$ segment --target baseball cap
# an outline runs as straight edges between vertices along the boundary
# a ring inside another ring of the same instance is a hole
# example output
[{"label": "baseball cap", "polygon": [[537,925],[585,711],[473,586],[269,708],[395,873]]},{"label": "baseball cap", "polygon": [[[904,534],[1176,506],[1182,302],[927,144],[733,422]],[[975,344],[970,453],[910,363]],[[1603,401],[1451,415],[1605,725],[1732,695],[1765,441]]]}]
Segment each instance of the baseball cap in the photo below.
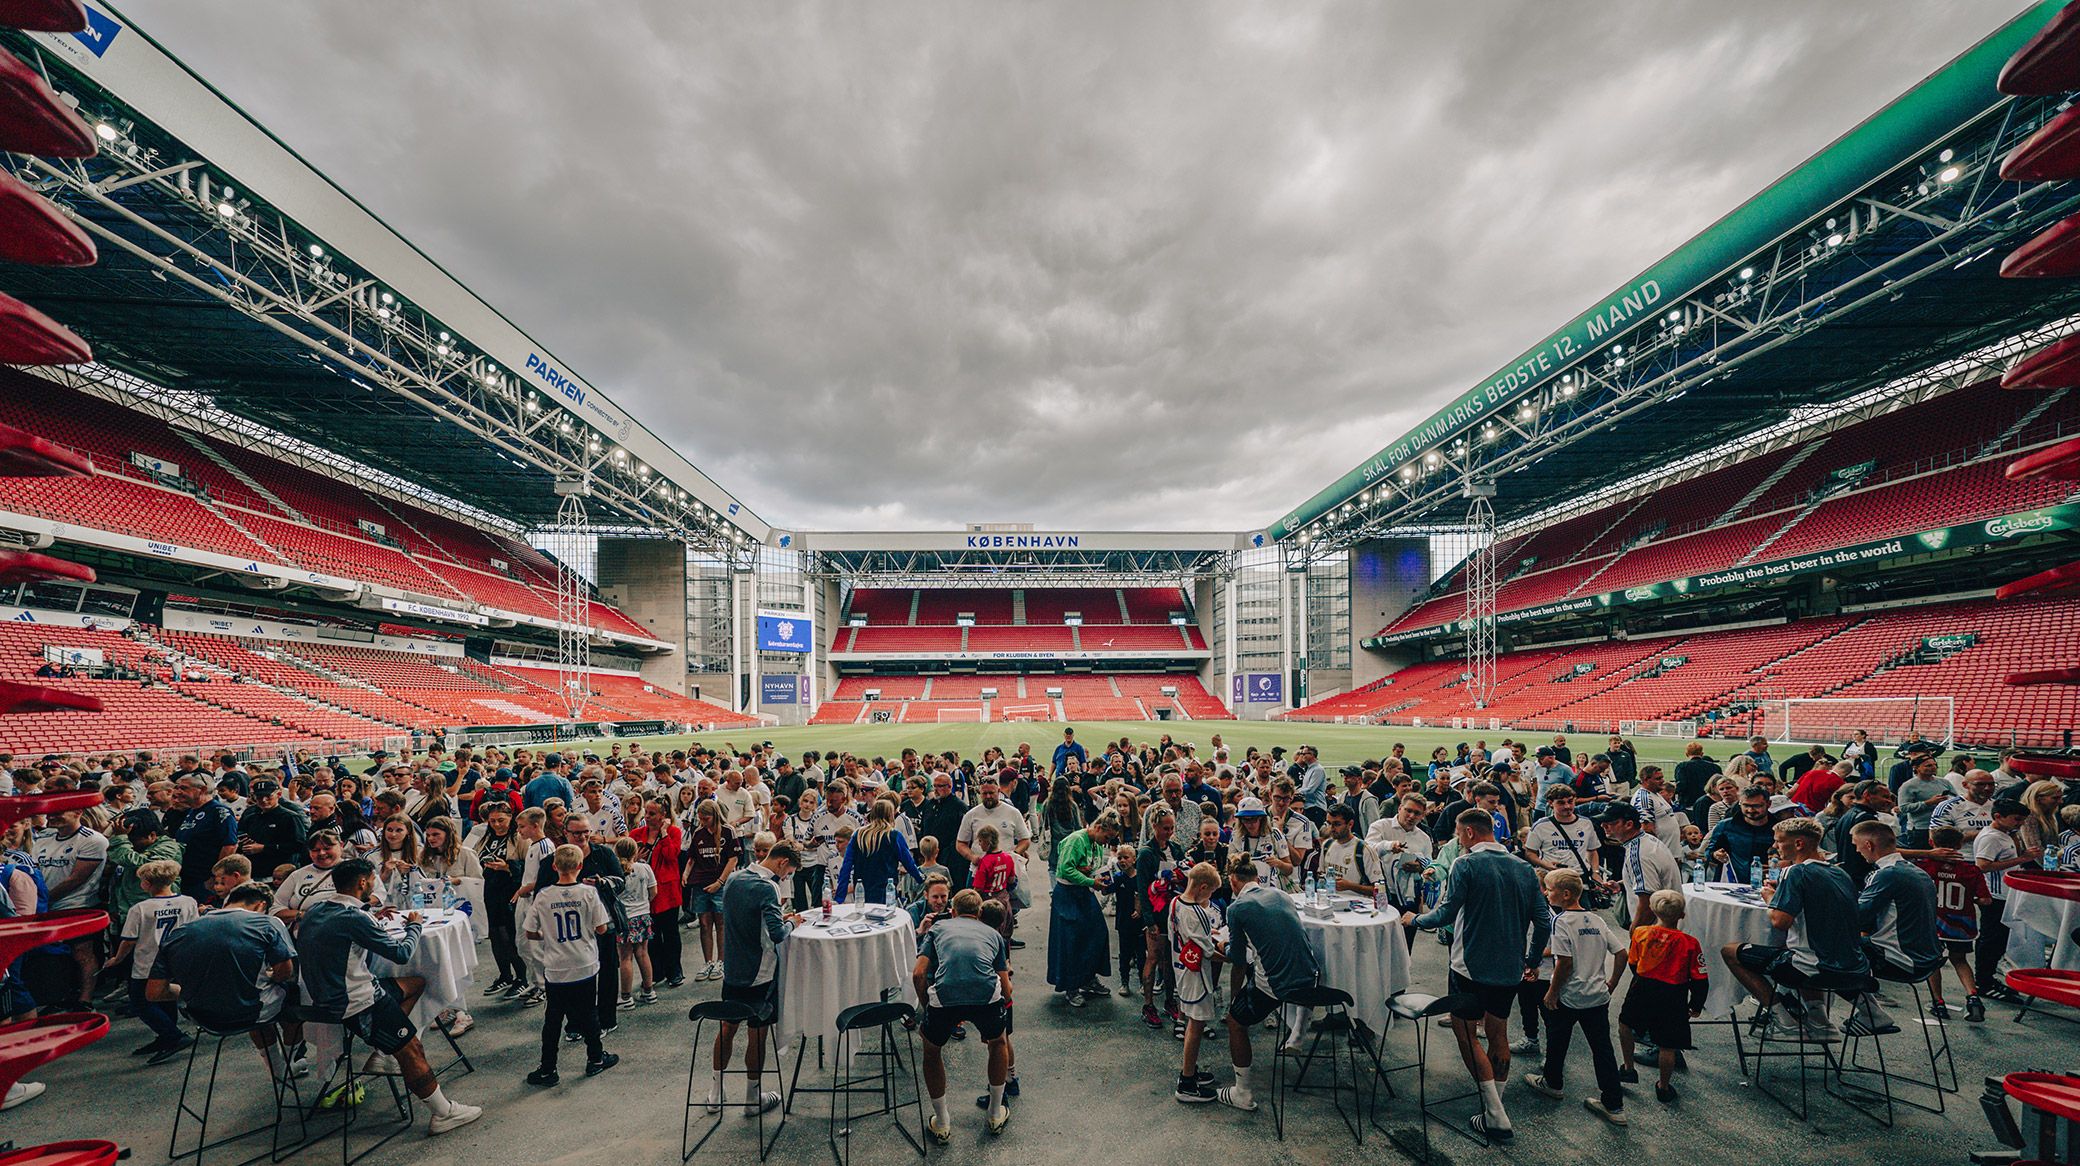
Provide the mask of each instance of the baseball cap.
[{"label": "baseball cap", "polygon": [[1240,800],[1236,812],[1236,817],[1264,817],[1267,812],[1264,804],[1260,799],[1250,795]]},{"label": "baseball cap", "polygon": [[1535,751],[1535,756],[1541,758],[1558,756],[1554,747],[1549,746],[1541,746]]},{"label": "baseball cap", "polygon": [[250,790],[250,796],[257,799],[279,792],[281,787],[278,781],[264,779],[254,782]]},{"label": "baseball cap", "polygon": [[1361,765],[1350,764],[1341,767],[1339,772],[1341,776],[1358,776],[1364,774],[1364,769]]},{"label": "baseball cap", "polygon": [[1618,821],[1627,821],[1635,823],[1639,823],[1643,821],[1641,814],[1632,804],[1623,802],[1617,802],[1608,806],[1601,816],[1601,820],[1605,822]]},{"label": "baseball cap", "polygon": [[1769,813],[1774,814],[1787,811],[1802,809],[1789,797],[1781,794],[1773,797],[1769,804]]},{"label": "baseball cap", "polygon": [[560,753],[551,752],[545,755],[543,759],[543,765],[546,767],[554,767],[563,763],[563,759]]}]

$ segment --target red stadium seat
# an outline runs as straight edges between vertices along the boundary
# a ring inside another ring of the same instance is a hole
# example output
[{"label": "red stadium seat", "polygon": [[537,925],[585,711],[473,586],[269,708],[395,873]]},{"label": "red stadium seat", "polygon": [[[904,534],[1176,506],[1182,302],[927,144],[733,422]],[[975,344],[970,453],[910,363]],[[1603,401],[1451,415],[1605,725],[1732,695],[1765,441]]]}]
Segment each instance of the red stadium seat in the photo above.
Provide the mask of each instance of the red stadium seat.
[{"label": "red stadium seat", "polygon": [[87,12],[79,0],[0,0],[0,25],[33,32],[70,33],[84,31],[88,26]]},{"label": "red stadium seat", "polygon": [[0,258],[23,264],[70,267],[91,265],[96,261],[97,251],[92,239],[52,203],[27,188],[8,171],[0,168]]},{"label": "red stadium seat", "polygon": [[96,154],[98,146],[93,130],[55,95],[37,72],[8,52],[0,51],[0,150],[43,157],[64,158],[88,158]]},{"label": "red stadium seat", "polygon": [[2057,13],[2010,58],[1998,76],[1996,84],[2000,92],[2015,95],[2047,96],[2080,89],[2080,9],[2068,7]]},{"label": "red stadium seat", "polygon": [[24,1076],[38,1067],[107,1036],[110,1025],[109,1017],[96,1013],[56,1013],[36,1019],[0,1025],[0,1096]]},{"label": "red stadium seat", "polygon": [[2005,278],[2069,278],[2080,273],[2080,217],[2070,217],[2047,228],[2024,242],[2003,259],[1998,273]]},{"label": "red stadium seat", "polygon": [[96,578],[96,572],[90,567],[34,552],[0,549],[0,585],[16,584],[46,580],[68,580],[92,583]]},{"label": "red stadium seat", "polygon": [[2003,158],[1999,168],[2000,177],[2005,181],[2022,182],[2062,181],[2080,177],[2080,106],[2060,113]]}]

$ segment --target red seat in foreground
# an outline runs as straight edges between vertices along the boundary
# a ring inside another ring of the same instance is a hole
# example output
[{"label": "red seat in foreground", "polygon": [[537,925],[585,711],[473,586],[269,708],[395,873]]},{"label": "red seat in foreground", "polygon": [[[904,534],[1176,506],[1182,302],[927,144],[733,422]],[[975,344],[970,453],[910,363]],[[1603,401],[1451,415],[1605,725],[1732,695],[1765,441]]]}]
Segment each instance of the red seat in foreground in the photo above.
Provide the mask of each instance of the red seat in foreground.
[{"label": "red seat in foreground", "polygon": [[110,1025],[109,1017],[96,1013],[62,1013],[0,1026],[0,1097],[26,1075],[42,1065],[70,1053],[107,1035]]},{"label": "red seat in foreground", "polygon": [[82,1140],[58,1142],[14,1150],[0,1155],[0,1166],[112,1166],[120,1151],[114,1142]]},{"label": "red seat in foreground", "polygon": [[2066,971],[2055,969],[2012,969],[2005,975],[2006,983],[2011,990],[2034,999],[2080,1008],[2080,972]]},{"label": "red seat in foreground", "polygon": [[19,819],[31,816],[59,813],[69,810],[83,810],[99,804],[103,800],[100,794],[91,790],[57,791],[48,793],[0,796],[0,833]]},{"label": "red seat in foreground", "polygon": [[9,967],[23,954],[32,948],[93,934],[108,927],[107,912],[92,908],[81,908],[33,915],[0,918],[0,970]]}]

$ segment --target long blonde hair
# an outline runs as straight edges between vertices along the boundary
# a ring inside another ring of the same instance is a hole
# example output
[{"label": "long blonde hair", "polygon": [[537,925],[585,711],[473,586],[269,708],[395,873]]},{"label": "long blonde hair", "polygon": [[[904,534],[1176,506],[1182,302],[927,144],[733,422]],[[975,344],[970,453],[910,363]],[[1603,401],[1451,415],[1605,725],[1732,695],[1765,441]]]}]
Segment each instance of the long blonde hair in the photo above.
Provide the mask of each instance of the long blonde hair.
[{"label": "long blonde hair", "polygon": [[876,800],[869,808],[866,824],[854,833],[851,843],[857,856],[863,857],[880,851],[887,843],[888,838],[894,827],[895,810],[893,804],[886,800]]}]

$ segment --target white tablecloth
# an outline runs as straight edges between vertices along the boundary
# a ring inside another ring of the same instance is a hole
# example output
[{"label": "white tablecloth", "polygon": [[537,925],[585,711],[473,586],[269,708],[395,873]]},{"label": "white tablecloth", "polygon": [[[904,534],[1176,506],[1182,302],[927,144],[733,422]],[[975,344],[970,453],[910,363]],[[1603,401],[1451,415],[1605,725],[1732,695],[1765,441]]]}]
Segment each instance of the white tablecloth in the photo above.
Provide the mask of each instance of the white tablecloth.
[{"label": "white tablecloth", "polygon": [[370,961],[372,970],[380,977],[416,976],[424,979],[426,987],[411,1017],[423,1033],[441,1012],[451,1009],[465,1009],[477,961],[476,939],[469,917],[460,911],[435,909],[422,913],[424,926],[410,960],[401,964],[374,956]]},{"label": "white tablecloth", "polygon": [[2080,947],[2073,942],[2072,933],[2080,924],[2080,902],[2027,892],[2011,886],[2007,888],[2003,919],[2010,928],[2007,956],[2019,968],[2042,968],[2046,966],[2046,946],[2053,948],[2048,966],[2062,970],[2080,970]]},{"label": "white tablecloth", "polygon": [[1748,994],[1725,965],[1719,950],[1727,943],[1773,943],[1766,904],[1741,900],[1731,893],[1736,884],[1687,884],[1683,889],[1689,908],[1682,928],[1697,939],[1702,947],[1710,986],[1701,1019],[1726,1020],[1733,1015],[1734,1006]]},{"label": "white tablecloth", "polygon": [[783,1047],[800,1035],[823,1038],[826,1048],[835,1049],[837,1015],[847,1007],[880,1000],[885,989],[898,989],[889,998],[917,1004],[911,975],[916,959],[917,939],[907,912],[890,907],[894,917],[863,934],[840,934],[850,927],[864,923],[860,912],[874,908],[859,904],[836,905],[830,928],[820,925],[820,912],[814,910],[779,948],[779,1015],[776,1036]]},{"label": "white tablecloth", "polygon": [[1408,989],[1412,981],[1410,952],[1396,911],[1368,914],[1340,911],[1324,919],[1300,909],[1301,922],[1321,968],[1325,984],[1350,994],[1354,1000],[1352,1015],[1377,1033],[1386,1032],[1390,1020],[1385,1001],[1394,993]]}]

